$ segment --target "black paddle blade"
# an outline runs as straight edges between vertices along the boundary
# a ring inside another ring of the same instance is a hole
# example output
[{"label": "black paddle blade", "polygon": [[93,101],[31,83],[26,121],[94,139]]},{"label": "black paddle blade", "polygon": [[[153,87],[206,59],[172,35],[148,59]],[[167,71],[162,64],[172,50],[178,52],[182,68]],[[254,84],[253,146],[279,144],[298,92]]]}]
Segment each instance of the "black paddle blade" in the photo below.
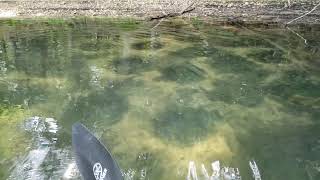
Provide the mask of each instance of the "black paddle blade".
[{"label": "black paddle blade", "polygon": [[89,130],[79,123],[75,123],[72,127],[72,142],[73,150],[75,153],[77,166],[82,176],[86,180],[123,180],[123,178],[119,167],[116,162],[108,151],[100,142],[97,138],[88,131]]}]

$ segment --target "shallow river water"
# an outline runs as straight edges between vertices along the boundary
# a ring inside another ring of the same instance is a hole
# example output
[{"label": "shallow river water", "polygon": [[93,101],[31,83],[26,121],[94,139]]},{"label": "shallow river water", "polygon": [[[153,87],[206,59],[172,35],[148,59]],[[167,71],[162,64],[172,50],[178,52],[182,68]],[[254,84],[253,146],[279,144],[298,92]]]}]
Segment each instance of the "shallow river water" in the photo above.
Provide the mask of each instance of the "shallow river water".
[{"label": "shallow river water", "polygon": [[247,26],[218,24],[194,19],[188,20],[179,19],[167,21],[149,23],[131,20],[91,19],[67,19],[52,19],[0,20],[0,179],[67,179],[65,173],[74,160],[71,148],[71,127],[73,123],[80,122],[87,126],[110,150],[128,179],[173,180],[187,179],[189,161],[194,161],[201,180],[201,163],[211,175],[211,163],[219,159],[221,166],[238,168],[243,180],[253,179],[249,161],[254,160],[257,164],[263,180],[313,180],[320,179],[320,26],[283,27],[260,25],[251,25]]}]

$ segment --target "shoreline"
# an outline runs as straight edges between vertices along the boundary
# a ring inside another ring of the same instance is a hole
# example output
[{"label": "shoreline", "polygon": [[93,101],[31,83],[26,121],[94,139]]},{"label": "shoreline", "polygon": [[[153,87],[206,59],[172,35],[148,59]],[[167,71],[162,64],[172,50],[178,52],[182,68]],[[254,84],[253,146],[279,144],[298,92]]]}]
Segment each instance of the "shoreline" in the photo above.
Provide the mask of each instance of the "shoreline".
[{"label": "shoreline", "polygon": [[[76,0],[69,1],[61,0],[22,0],[18,1],[6,0],[8,1],[0,0],[0,19],[7,18],[33,18],[38,17],[55,18],[76,17],[80,16],[93,17],[103,17],[132,18],[144,20],[149,20],[154,17],[161,16],[172,13],[182,17],[197,17],[203,19],[210,19],[216,21],[235,23],[253,23],[257,22],[270,23],[277,23],[284,24],[306,13],[310,12],[320,2],[316,0],[291,0],[290,6],[287,0],[232,0],[204,0],[192,1],[188,0],[184,1],[180,0],[164,0],[160,1],[152,0],[135,1],[131,0]],[[320,6],[308,15],[296,21],[291,24],[320,24]],[[193,9],[187,13],[177,14],[187,8],[192,4]]]}]

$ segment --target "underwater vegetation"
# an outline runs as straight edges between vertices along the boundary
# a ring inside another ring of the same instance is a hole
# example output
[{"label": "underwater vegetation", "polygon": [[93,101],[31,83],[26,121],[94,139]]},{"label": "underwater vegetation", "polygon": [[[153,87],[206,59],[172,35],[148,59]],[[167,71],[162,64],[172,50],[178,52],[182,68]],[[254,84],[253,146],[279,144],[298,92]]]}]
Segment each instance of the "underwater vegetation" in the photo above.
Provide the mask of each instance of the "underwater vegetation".
[{"label": "underwater vegetation", "polygon": [[[18,157],[26,156],[32,146],[32,135],[22,128],[23,121],[31,117],[54,117],[59,127],[55,149],[49,152],[40,169],[45,177],[58,177],[66,168],[68,164],[60,164],[53,160],[60,159],[62,163],[71,160],[71,125],[79,121],[87,126],[110,150],[128,177],[151,179],[185,179],[189,161],[193,160],[200,168],[201,162],[207,167],[215,160],[219,160],[226,165],[239,168],[243,180],[253,177],[248,170],[248,161],[253,159],[257,162],[263,179],[275,180],[282,179],[298,180],[319,178],[319,160],[320,148],[319,139],[320,94],[319,51],[317,47],[320,35],[319,27],[291,27],[309,40],[307,44],[293,33],[280,27],[264,27],[254,26],[242,27],[213,25],[208,22],[195,19],[164,21],[155,28],[150,29],[155,25],[133,20],[80,18],[76,19],[0,20],[0,177],[9,178]],[[61,158],[57,152],[63,152]]]}]

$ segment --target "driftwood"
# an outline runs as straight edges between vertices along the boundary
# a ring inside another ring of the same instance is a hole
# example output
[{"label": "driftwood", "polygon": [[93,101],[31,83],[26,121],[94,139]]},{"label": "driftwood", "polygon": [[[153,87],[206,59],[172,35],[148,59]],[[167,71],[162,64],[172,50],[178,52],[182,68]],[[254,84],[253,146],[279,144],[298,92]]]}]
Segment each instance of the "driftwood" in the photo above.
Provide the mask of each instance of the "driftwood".
[{"label": "driftwood", "polygon": [[164,19],[164,18],[175,17],[183,15],[183,14],[188,13],[194,10],[195,8],[196,7],[191,7],[196,3],[192,2],[189,6],[180,12],[165,13],[161,15],[159,15],[152,17],[149,18],[150,21]]}]

